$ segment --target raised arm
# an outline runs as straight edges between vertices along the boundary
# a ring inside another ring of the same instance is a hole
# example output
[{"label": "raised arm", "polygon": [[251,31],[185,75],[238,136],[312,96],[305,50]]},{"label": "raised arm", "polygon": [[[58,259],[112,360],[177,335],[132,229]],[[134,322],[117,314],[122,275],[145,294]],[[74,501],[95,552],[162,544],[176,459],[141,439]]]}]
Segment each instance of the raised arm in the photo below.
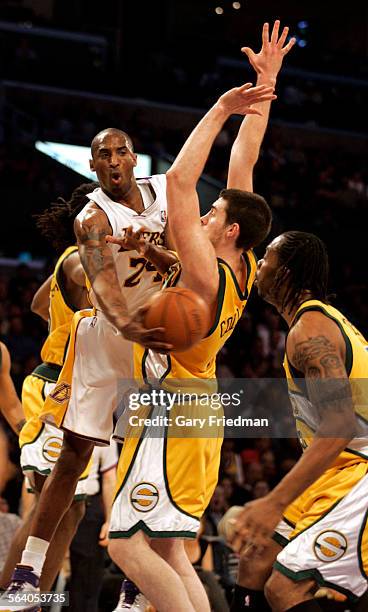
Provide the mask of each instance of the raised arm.
[{"label": "raised arm", "polygon": [[214,248],[201,228],[199,202],[196,190],[196,185],[203,170],[213,143],[225,122],[232,114],[259,113],[257,109],[251,108],[252,103],[272,99],[272,89],[264,86],[254,88],[248,83],[241,87],[235,88],[225,93],[203,118],[194,130],[184,145],[167,175],[168,216],[171,234],[183,269],[181,281],[186,286],[201,294],[204,299],[211,305],[216,298],[218,289],[217,261]]},{"label": "raised arm", "polygon": [[48,321],[49,317],[50,291],[52,278],[52,275],[50,275],[39,288],[34,295],[31,304],[31,311],[39,316],[46,321]]},{"label": "raised arm", "polygon": [[24,414],[21,402],[18,397],[12,380],[10,374],[11,362],[9,353],[7,347],[2,343],[0,343],[1,358],[0,375],[0,410],[4,417],[15,432],[18,434],[25,422]]},{"label": "raised arm", "polygon": [[273,490],[264,499],[249,504],[238,518],[238,530],[253,541],[264,544],[263,537],[269,537],[286,507],[323,474],[332,464],[356,434],[356,421],[349,379],[345,367],[345,343],[336,324],[320,313],[311,312],[305,314],[291,331],[288,338],[287,353],[292,364],[304,375],[310,401],[319,414],[319,425],[313,439],[297,463]]},{"label": "raised arm", "polygon": [[149,330],[145,329],[140,321],[130,319],[126,302],[120,286],[111,249],[106,242],[106,235],[111,235],[111,229],[106,214],[92,202],[84,208],[82,212],[76,217],[74,226],[79,248],[80,259],[100,306],[108,320],[128,339],[139,343],[148,348],[167,350],[170,346],[162,342],[162,328],[157,328]]},{"label": "raised arm", "polygon": [[[256,103],[255,108],[261,111],[261,115],[250,114],[245,117],[242,123],[237,137],[232,147],[230,159],[227,186],[229,188],[236,188],[253,192],[253,170],[259,156],[260,149],[268,123],[271,104],[271,100]],[[270,38],[269,33],[269,23],[264,23],[262,37],[262,48],[257,55],[249,46],[241,49],[247,55],[250,62],[257,74],[257,85],[264,85],[275,88],[277,76],[281,68],[284,57],[288,53],[295,43],[294,37],[285,45],[289,29],[285,26],[279,38],[280,21],[276,20]]]}]

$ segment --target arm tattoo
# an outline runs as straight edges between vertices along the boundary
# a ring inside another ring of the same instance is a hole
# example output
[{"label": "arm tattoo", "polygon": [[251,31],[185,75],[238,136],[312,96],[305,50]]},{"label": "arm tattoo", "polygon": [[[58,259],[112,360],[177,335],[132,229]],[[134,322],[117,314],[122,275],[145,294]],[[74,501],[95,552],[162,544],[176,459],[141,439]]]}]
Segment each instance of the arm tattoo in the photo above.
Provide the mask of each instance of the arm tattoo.
[{"label": "arm tattoo", "polygon": [[304,373],[309,397],[313,405],[321,412],[332,411],[331,416],[343,413],[352,409],[352,403],[350,383],[344,364],[339,354],[336,346],[325,336],[318,336],[302,342],[296,343],[292,360],[298,370]]},{"label": "arm tattoo", "polygon": [[80,248],[80,255],[82,264],[88,276],[92,284],[100,272],[112,263],[112,257],[110,249],[106,249],[105,237],[109,232],[109,226],[101,218],[92,218],[84,219],[79,226],[78,237]]},{"label": "arm tattoo", "polygon": [[341,361],[337,353],[336,348],[325,336],[316,336],[306,341],[300,342],[296,344],[294,353],[292,360],[298,370],[306,374],[311,362],[318,362],[326,372],[341,367]]}]

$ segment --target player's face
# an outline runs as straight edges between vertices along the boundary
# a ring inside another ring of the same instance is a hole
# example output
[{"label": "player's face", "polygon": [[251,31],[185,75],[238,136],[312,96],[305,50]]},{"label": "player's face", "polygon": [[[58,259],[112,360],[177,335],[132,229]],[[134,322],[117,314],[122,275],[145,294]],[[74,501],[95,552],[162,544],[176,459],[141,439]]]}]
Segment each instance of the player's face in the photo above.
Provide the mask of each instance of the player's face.
[{"label": "player's face", "polygon": [[209,212],[205,215],[201,217],[201,223],[203,228],[214,247],[216,247],[222,239],[227,222],[226,211],[226,201],[220,198],[213,203]]},{"label": "player's face", "polygon": [[93,152],[93,158],[90,162],[91,170],[95,171],[102,189],[116,198],[122,197],[130,190],[133,177],[133,170],[136,165],[137,161],[136,155],[132,151],[129,143],[124,136],[119,134],[106,132],[102,135]]},{"label": "player's face", "polygon": [[277,249],[283,237],[277,237],[269,244],[262,259],[260,259],[258,263],[255,284],[259,294],[263,299],[272,304],[276,305],[277,297],[275,294],[275,283],[274,283],[276,274],[279,268],[279,261]]}]

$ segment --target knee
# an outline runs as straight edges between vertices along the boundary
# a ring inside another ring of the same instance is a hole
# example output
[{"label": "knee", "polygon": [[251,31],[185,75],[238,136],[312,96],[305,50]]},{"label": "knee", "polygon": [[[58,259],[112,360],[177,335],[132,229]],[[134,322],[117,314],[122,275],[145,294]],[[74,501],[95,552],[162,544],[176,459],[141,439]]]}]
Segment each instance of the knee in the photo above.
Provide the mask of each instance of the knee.
[{"label": "knee", "polygon": [[264,591],[267,601],[274,612],[281,612],[303,601],[306,597],[310,598],[315,590],[316,584],[313,579],[308,579],[299,581],[295,581],[282,574],[276,570],[273,571],[265,586]]},{"label": "knee", "polygon": [[118,565],[124,572],[128,574],[131,563],[134,563],[135,557],[132,552],[129,542],[122,539],[113,539],[109,540],[108,549],[108,553],[109,555],[116,565]]},{"label": "knee", "polygon": [[265,585],[264,589],[264,593],[267,600],[270,606],[274,610],[280,610],[282,603],[282,595],[285,591],[284,592],[285,585],[281,575],[277,572],[272,572],[271,576],[270,576]]},{"label": "knee", "polygon": [[271,551],[265,551],[265,554],[257,554],[252,548],[247,554],[240,556],[238,579],[238,584],[257,590],[262,590],[272,571],[273,564],[278,551],[271,555]]},{"label": "knee", "polygon": [[85,515],[86,505],[85,500],[80,500],[76,501],[73,501],[73,502],[68,512],[73,523],[75,523],[77,527]]}]

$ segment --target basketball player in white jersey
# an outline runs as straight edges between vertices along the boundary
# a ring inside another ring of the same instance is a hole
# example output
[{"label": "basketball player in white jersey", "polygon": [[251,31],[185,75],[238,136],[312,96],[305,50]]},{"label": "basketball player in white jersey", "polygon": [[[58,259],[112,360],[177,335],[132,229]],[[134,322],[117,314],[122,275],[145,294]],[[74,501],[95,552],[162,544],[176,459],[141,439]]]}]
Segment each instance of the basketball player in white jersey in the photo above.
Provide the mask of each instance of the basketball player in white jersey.
[{"label": "basketball player in white jersey", "polygon": [[[71,504],[78,479],[87,465],[95,443],[109,444],[113,424],[112,413],[117,404],[118,380],[132,378],[131,340],[158,350],[166,350],[171,347],[161,341],[162,329],[147,330],[139,323],[130,321],[130,317],[152,292],[160,288],[160,278],[153,266],[133,252],[120,252],[119,246],[106,244],[106,235],[120,235],[124,227],[145,228],[152,243],[162,244],[167,214],[165,175],[137,181],[133,174],[136,158],[130,137],[122,131],[110,128],[101,132],[93,139],[91,167],[96,173],[101,187],[90,194],[90,201],[78,216],[75,225],[80,257],[92,289],[92,301],[96,308],[96,317],[87,317],[79,321],[75,350],[73,389],[69,407],[63,419],[64,433],[63,447],[54,469],[43,488],[26,547],[28,566],[16,570],[27,590],[38,590],[39,580],[49,544],[61,520]],[[25,606],[24,610],[32,610],[32,606]],[[88,345],[88,361],[85,353]],[[10,601],[5,609],[11,609]],[[50,418],[52,425],[57,423]]]}]

